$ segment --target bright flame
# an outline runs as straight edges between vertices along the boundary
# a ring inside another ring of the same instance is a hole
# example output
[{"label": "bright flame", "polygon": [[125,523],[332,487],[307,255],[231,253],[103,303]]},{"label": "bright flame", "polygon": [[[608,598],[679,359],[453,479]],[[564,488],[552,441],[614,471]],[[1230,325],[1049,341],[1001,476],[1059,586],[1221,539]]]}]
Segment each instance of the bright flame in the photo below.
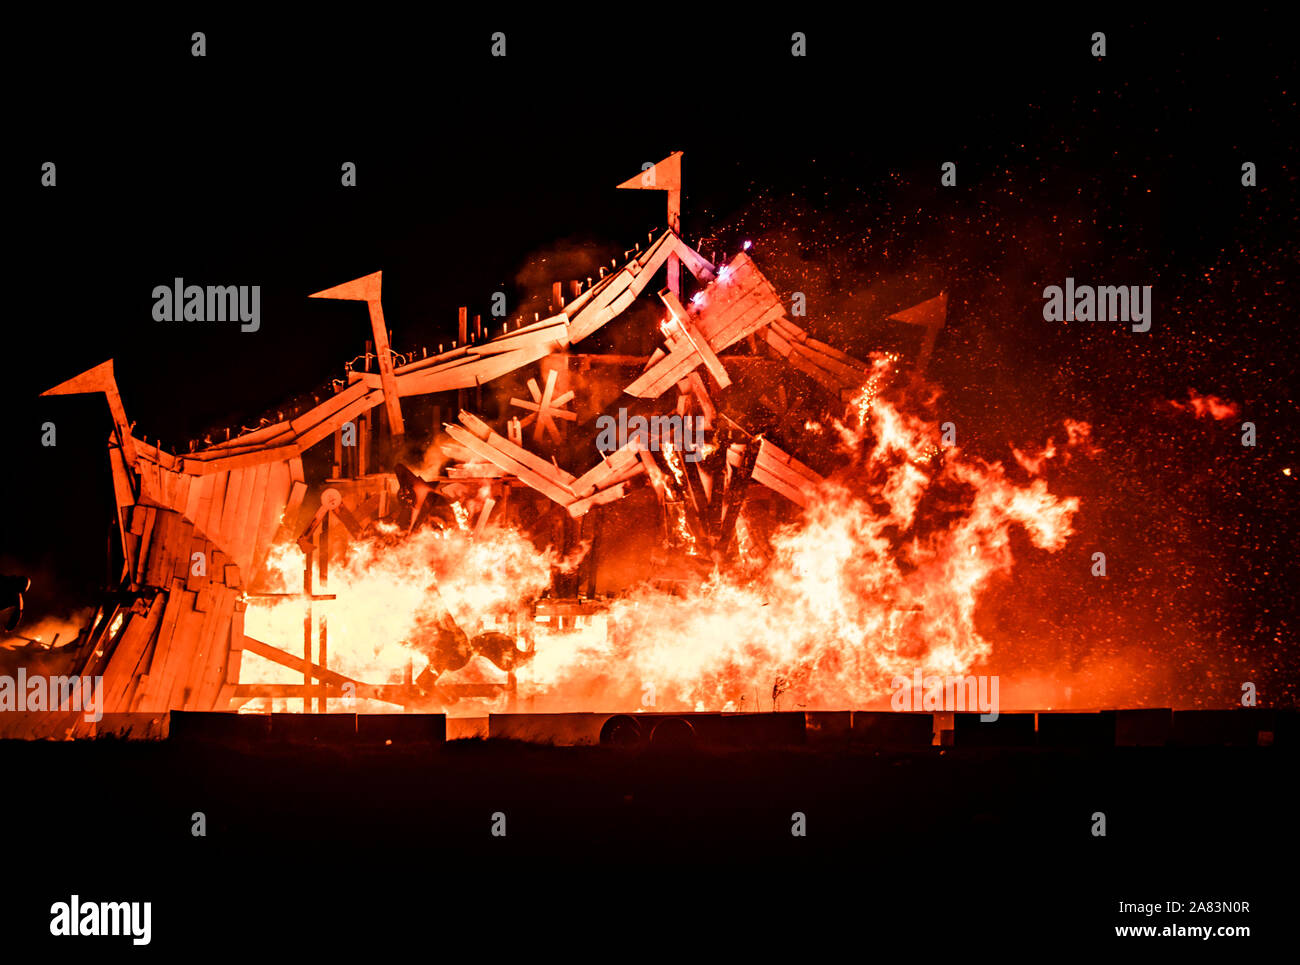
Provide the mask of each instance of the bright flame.
[{"label": "bright flame", "polygon": [[[976,609],[992,578],[1013,568],[1011,530],[1021,527],[1035,548],[1055,553],[1067,543],[1080,501],[1051,494],[1041,473],[1049,460],[1091,440],[1087,424],[1070,423],[1067,442],[1016,456],[1029,481],[1015,481],[1002,464],[965,456],[956,445],[940,450],[938,426],[901,409],[883,393],[883,376],[893,359],[877,355],[871,377],[850,406],[847,420],[829,419],[825,433],[849,458],[849,465],[827,483],[798,518],[765,539],[743,513],[736,522],[732,556],[700,581],[658,580],[608,602],[605,612],[565,628],[541,622],[526,629],[537,634],[535,656],[517,669],[520,699],[534,698],[534,710],[633,710],[652,692],[656,709],[851,708],[879,701],[899,675],[965,673],[992,653],[976,626]],[[455,504],[458,530],[424,529],[404,538],[391,526],[331,564],[328,589],[338,600],[315,605],[328,619],[330,668],[369,683],[396,682],[427,667],[434,652],[430,641],[448,612],[469,637],[487,629],[504,628],[549,588],[554,570],[571,570],[578,560],[539,550],[519,531],[490,527],[476,540],[468,532],[469,508]],[[247,608],[246,633],[293,653],[301,653],[304,609],[301,601],[272,605],[257,599]],[[302,584],[302,555],[291,545],[275,551],[270,566],[285,591]],[[669,528],[681,554],[696,549],[684,512],[669,513]],[[690,468],[670,446],[663,459],[679,485]],[[286,682],[302,677],[284,669]]]}]

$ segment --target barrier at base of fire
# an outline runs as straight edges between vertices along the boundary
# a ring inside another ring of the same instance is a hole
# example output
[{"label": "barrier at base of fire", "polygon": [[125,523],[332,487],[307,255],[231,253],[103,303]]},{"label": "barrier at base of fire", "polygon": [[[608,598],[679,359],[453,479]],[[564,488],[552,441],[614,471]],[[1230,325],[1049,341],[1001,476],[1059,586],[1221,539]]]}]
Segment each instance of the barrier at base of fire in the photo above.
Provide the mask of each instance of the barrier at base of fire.
[{"label": "barrier at base of fire", "polygon": [[392,745],[435,744],[467,737],[505,739],[560,746],[582,745],[748,747],[808,746],[828,748],[850,746],[901,749],[930,747],[935,733],[941,733],[940,746],[1056,749],[1125,747],[1290,746],[1300,733],[1300,714],[1293,710],[1262,708],[1172,711],[1168,707],[1077,712],[1008,713],[991,722],[979,721],[979,715],[851,711],[752,713],[611,713],[495,714],[485,718],[449,719],[440,714],[253,714],[173,711],[169,714],[108,714],[88,733],[72,731],[74,714],[43,714],[40,734],[22,733],[25,738],[105,737],[191,741],[326,743]]},{"label": "barrier at base of fire", "polygon": [[1295,733],[1296,713],[1265,708],[1239,708],[1230,710],[1180,710],[1174,712],[1169,744],[1183,746],[1269,746],[1276,743],[1288,743]]},{"label": "barrier at base of fire", "polygon": [[[744,713],[638,713],[625,714],[595,713],[517,714],[493,714],[489,716],[489,737],[558,745],[644,745],[681,746],[685,744],[708,747],[744,747],[751,748],[800,745],[805,744],[805,716],[802,712]],[[690,728],[681,728],[680,722],[688,723]],[[656,740],[659,727],[664,728]]]},{"label": "barrier at base of fire", "polygon": [[852,743],[881,747],[929,747],[934,741],[934,714],[921,712],[854,711],[852,715]]},{"label": "barrier at base of fire", "polygon": [[1115,743],[1116,729],[1116,713],[1112,711],[1095,712],[1055,712],[1038,714],[1037,743],[1039,747],[1058,748],[1112,747]]},{"label": "barrier at base of fire", "polygon": [[979,713],[954,712],[954,747],[1033,747],[1036,742],[1036,715],[1032,713],[1001,713],[996,720],[984,721]]},{"label": "barrier at base of fire", "polygon": [[322,743],[395,745],[412,744],[440,744],[445,741],[446,719],[442,714],[370,714],[338,713],[310,714],[288,713],[254,714],[172,711],[169,738],[177,742],[197,741]]}]

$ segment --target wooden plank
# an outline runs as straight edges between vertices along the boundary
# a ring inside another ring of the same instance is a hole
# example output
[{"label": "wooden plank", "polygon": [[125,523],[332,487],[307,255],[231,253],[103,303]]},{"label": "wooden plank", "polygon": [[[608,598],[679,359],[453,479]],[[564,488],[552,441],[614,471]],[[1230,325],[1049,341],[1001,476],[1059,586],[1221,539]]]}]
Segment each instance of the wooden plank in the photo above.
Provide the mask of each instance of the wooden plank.
[{"label": "wooden plank", "polygon": [[174,696],[173,703],[185,709],[200,710],[208,709],[217,696],[223,678],[226,659],[229,649],[230,630],[237,591],[229,589],[222,589],[213,608],[215,618],[205,630],[205,634],[191,661],[191,668],[183,682],[178,683],[178,691]]},{"label": "wooden plank", "polygon": [[642,398],[657,398],[672,385],[679,381],[702,362],[702,358],[690,346],[688,342],[683,347],[665,356],[625,388],[623,392]]},{"label": "wooden plank", "polygon": [[195,598],[187,591],[182,594],[184,599],[172,637],[154,696],[160,710],[181,709],[174,701],[178,678],[183,680],[208,623],[216,618],[215,610],[211,608],[206,612],[197,611],[194,606]]},{"label": "wooden plank", "polygon": [[194,710],[205,711],[216,710],[221,691],[226,681],[227,669],[231,653],[230,642],[233,629],[233,608],[230,613],[232,620],[228,620],[222,625],[212,642],[204,666],[203,673],[188,703]]},{"label": "wooden plank", "polygon": [[716,275],[716,267],[699,253],[689,246],[676,235],[670,235],[670,242],[673,251],[687,268],[699,281],[711,281]]},{"label": "wooden plank", "polygon": [[264,445],[278,439],[282,435],[292,436],[294,433],[290,421],[286,420],[268,425],[210,445],[198,452],[205,453],[228,448],[240,448],[255,445]]},{"label": "wooden plank", "polygon": [[751,302],[743,308],[720,319],[718,324],[709,334],[710,345],[720,352],[739,341],[751,333],[783,316],[785,310],[783,305],[774,299],[765,299]]},{"label": "wooden plank", "polygon": [[752,474],[754,480],[771,488],[801,506],[806,506],[814,495],[818,486],[823,480],[821,476],[765,439],[761,439]]},{"label": "wooden plank", "polygon": [[556,480],[554,466],[547,475],[540,474],[493,445],[480,439],[461,427],[448,425],[445,429],[454,440],[472,450],[478,455],[503,469],[516,475],[521,481],[562,505],[568,505],[577,496],[566,486]]},{"label": "wooden plank", "polygon": [[[150,578],[152,585],[166,588],[176,576],[185,579],[191,563],[188,551],[193,542],[194,526],[190,520],[178,515],[173,517],[168,542],[168,550],[165,565],[170,563],[170,569],[165,571],[160,570],[156,575],[151,572]],[[157,582],[152,582],[156,578]]]},{"label": "wooden plank", "polygon": [[782,478],[756,465],[752,474],[753,480],[770,488],[802,507],[807,506],[807,498],[801,489],[791,485]]},{"label": "wooden plank", "polygon": [[788,357],[793,349],[792,344],[779,334],[773,325],[769,325],[765,332],[765,338],[767,343],[781,358]]},{"label": "wooden plank", "polygon": [[452,364],[398,376],[399,392],[404,396],[425,394],[473,387],[478,384],[475,373],[481,370],[482,357],[466,355]]},{"label": "wooden plank", "polygon": [[264,449],[207,460],[186,457],[184,464],[185,471],[195,475],[206,475],[245,469],[267,462],[287,459],[299,454],[300,446],[297,442],[279,447]]},{"label": "wooden plank", "polygon": [[293,480],[290,484],[290,495],[275,536],[271,542],[277,543],[286,538],[295,538],[299,535],[297,528],[299,511],[307,491],[305,483],[300,480]]},{"label": "wooden plank", "polygon": [[[636,276],[625,267],[604,280],[597,293],[569,322],[569,338],[571,342],[577,342],[591,334],[617,315],[622,309],[615,309],[612,304],[633,285]],[[634,292],[627,303],[636,297]]]},{"label": "wooden plank", "polygon": [[[187,568],[184,580],[187,589],[191,592],[196,594],[208,583],[210,578],[207,574],[211,565],[211,559],[214,545],[196,530],[189,547],[190,564]],[[194,572],[193,558],[196,553],[203,554],[205,574],[200,576]]]},{"label": "wooden plank", "polygon": [[[304,452],[349,422],[383,402],[383,389],[372,391],[333,414],[302,434],[296,441],[299,452]],[[277,458],[290,458],[292,454],[285,453]]]},{"label": "wooden plank", "polygon": [[272,545],[287,506],[291,486],[288,463],[279,462],[270,465],[265,497],[260,510],[254,546],[254,556],[246,573],[249,580],[256,577]]},{"label": "wooden plank", "polygon": [[840,380],[796,351],[792,351],[786,360],[792,367],[808,376],[829,389],[838,392],[841,386]]},{"label": "wooden plank", "polygon": [[210,502],[213,477],[196,476],[190,475],[191,482],[184,512],[185,517],[192,522],[196,522],[200,514],[200,509],[205,498]]},{"label": "wooden plank", "polygon": [[252,572],[261,528],[262,507],[270,494],[270,481],[273,468],[281,463],[267,463],[256,469],[252,488],[247,499],[241,504],[239,531],[239,540],[232,549],[232,555],[242,569]]},{"label": "wooden plank", "polygon": [[186,510],[189,503],[189,492],[196,477],[184,472],[178,472],[176,476],[177,480],[177,487],[176,498],[172,508],[182,515],[187,515]]},{"label": "wooden plank", "polygon": [[245,471],[245,482],[241,489],[225,544],[225,548],[231,560],[242,566],[249,566],[253,539],[255,535],[255,520],[250,520],[250,508],[254,499],[261,499],[271,464],[264,464]]},{"label": "wooden plank", "polygon": [[865,368],[854,368],[820,352],[808,348],[807,344],[795,346],[794,350],[801,358],[811,362],[824,370],[842,386],[849,387],[860,385],[866,380],[868,374]]},{"label": "wooden plank", "polygon": [[221,472],[216,475],[213,481],[210,499],[207,506],[203,510],[203,518],[196,520],[196,531],[206,537],[214,539],[219,536],[219,522],[221,518],[228,481],[229,472]]},{"label": "wooden plank", "polygon": [[705,420],[705,429],[711,429],[716,418],[716,411],[703,380],[698,373],[693,371],[687,376],[687,381],[700,407]]},{"label": "wooden plank", "polygon": [[630,470],[635,470],[634,474],[643,471],[639,458],[633,448],[625,446],[603,458],[601,462],[576,479],[571,487],[576,494],[587,496],[594,490],[600,488],[610,480]]},{"label": "wooden plank", "polygon": [[362,383],[356,383],[335,394],[325,401],[290,421],[290,426],[296,438],[300,438],[307,432],[325,422],[332,422],[337,415],[370,393],[371,389]]},{"label": "wooden plank", "polygon": [[551,346],[539,345],[532,348],[524,349],[483,359],[474,364],[472,371],[477,385],[482,385],[495,379],[539,360],[552,352]]},{"label": "wooden plank", "polygon": [[572,490],[575,479],[571,474],[493,431],[487,423],[467,412],[463,412],[458,416],[465,428],[477,439],[486,442],[495,449],[566,489],[572,497],[578,494]]},{"label": "wooden plank", "polygon": [[721,388],[726,388],[731,385],[731,381],[725,368],[714,352],[707,339],[687,320],[681,319],[679,321],[686,336],[702,360],[704,365]]},{"label": "wooden plank", "polygon": [[180,519],[178,515],[169,510],[159,509],[156,515],[150,548],[141,581],[144,585],[166,588],[174,571],[176,551],[174,542]]},{"label": "wooden plank", "polygon": [[815,486],[820,485],[825,481],[823,477],[805,464],[794,458],[766,439],[761,439],[757,456],[757,460],[768,465],[774,464],[802,478],[807,483]]},{"label": "wooden plank", "polygon": [[152,540],[157,512],[153,507],[147,507],[140,539],[138,556],[132,582],[137,584],[142,583],[149,559],[154,550]]},{"label": "wooden plank", "polygon": [[176,627],[182,611],[186,606],[184,584],[179,581],[173,581],[169,590],[162,620],[155,638],[147,669],[138,679],[136,692],[132,700],[132,710],[151,712],[165,709],[156,696],[167,657],[171,647]]},{"label": "wooden plank", "polygon": [[575,501],[567,505],[567,510],[572,517],[581,517],[594,506],[610,503],[625,496],[627,489],[625,483],[621,482],[613,486],[601,490],[590,496]]},{"label": "wooden plank", "polygon": [[664,474],[655,462],[651,453],[644,449],[638,449],[637,455],[642,464],[654,490],[661,500],[667,495],[667,487]]},{"label": "wooden plank", "polygon": [[229,708],[234,689],[239,684],[244,644],[244,632],[245,604],[237,598],[233,609],[227,646],[226,660],[222,678],[212,703],[211,710],[220,711]]},{"label": "wooden plank", "polygon": [[467,350],[469,355],[478,357],[503,354],[507,352],[521,350],[530,350],[543,346],[562,346],[568,342],[568,326],[566,316],[561,313],[530,325],[524,326],[488,341],[471,346]]},{"label": "wooden plank", "polygon": [[309,672],[312,677],[328,684],[361,683],[352,678],[312,663],[308,663],[300,657],[251,637],[244,635],[242,649],[301,673]]},{"label": "wooden plank", "polygon": [[[216,540],[222,548],[232,547],[237,539],[237,520],[240,501],[246,489],[252,484],[255,470],[251,469],[231,470],[228,479],[227,488],[217,534],[207,534]],[[214,567],[211,574],[220,567]]]},{"label": "wooden plank", "polygon": [[127,712],[125,702],[140,669],[142,659],[161,622],[167,599],[166,593],[158,593],[152,601],[148,615],[144,617],[136,616],[119,641],[103,674],[103,710],[107,713]]}]

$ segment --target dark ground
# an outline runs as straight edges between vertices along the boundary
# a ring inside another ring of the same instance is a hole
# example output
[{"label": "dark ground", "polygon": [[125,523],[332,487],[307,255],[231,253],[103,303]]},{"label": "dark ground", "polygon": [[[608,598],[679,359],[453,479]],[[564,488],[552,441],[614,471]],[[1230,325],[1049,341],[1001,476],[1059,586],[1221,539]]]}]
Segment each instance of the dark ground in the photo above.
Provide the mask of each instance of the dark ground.
[{"label": "dark ground", "polygon": [[[894,946],[928,957],[975,950],[991,956],[1029,944],[1042,951],[1162,940],[1113,937],[1116,924],[1249,924],[1252,939],[1218,938],[1235,954],[1270,946],[1288,929],[1297,840],[1290,784],[1298,762],[1293,750],[1137,748],[1070,752],[939,749],[893,753],[803,750],[678,753],[460,740],[435,750],[107,742],[0,744],[2,773],[23,776],[3,797],[6,863],[25,883],[5,909],[7,934],[35,938],[45,931],[51,903],[71,894],[153,900],[155,956],[202,948],[237,951],[261,933],[283,949],[447,951],[454,936],[489,957],[537,946],[589,951],[601,960],[637,949],[654,958],[681,958],[687,949],[767,959],[778,949],[815,959]],[[1250,913],[1145,918],[1117,913],[1118,902],[1171,899],[1249,900]],[[790,834],[794,811],[807,815],[807,837]],[[207,836],[191,836],[194,811],[206,814]],[[1107,836],[1093,837],[1091,814],[1107,815]],[[506,837],[491,835],[492,814],[506,814]]]}]

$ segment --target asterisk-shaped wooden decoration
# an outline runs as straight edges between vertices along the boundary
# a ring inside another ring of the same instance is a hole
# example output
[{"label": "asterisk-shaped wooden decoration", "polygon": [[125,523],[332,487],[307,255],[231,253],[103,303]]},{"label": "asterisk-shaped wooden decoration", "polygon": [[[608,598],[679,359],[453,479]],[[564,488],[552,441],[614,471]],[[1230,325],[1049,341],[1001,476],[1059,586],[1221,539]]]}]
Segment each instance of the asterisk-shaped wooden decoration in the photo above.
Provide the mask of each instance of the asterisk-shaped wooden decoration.
[{"label": "asterisk-shaped wooden decoration", "polygon": [[575,393],[571,390],[553,398],[554,389],[558,371],[552,368],[547,374],[545,389],[541,389],[535,379],[530,378],[527,383],[533,402],[514,398],[510,400],[512,405],[525,409],[531,413],[522,422],[522,428],[535,423],[533,436],[535,442],[541,443],[544,432],[549,434],[557,445],[562,441],[561,433],[555,419],[560,419],[574,423],[577,418],[576,412],[561,408],[574,398]]}]

